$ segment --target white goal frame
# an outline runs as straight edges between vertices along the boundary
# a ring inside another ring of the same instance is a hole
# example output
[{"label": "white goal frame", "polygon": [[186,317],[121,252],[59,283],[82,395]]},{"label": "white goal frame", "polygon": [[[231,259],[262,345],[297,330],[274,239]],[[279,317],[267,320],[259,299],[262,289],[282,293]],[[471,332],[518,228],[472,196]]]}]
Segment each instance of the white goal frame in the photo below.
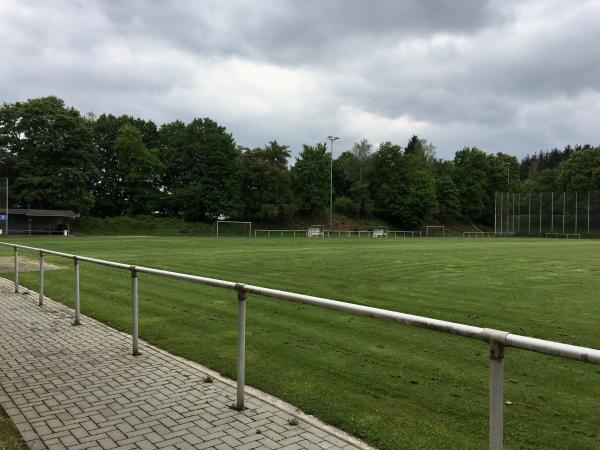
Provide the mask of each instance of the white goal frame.
[{"label": "white goal frame", "polygon": [[213,226],[217,225],[216,226],[216,235],[217,239],[219,236],[219,224],[224,223],[245,224],[249,225],[248,236],[248,237],[252,237],[252,222],[246,221],[238,221],[222,220],[218,220],[213,223]]}]

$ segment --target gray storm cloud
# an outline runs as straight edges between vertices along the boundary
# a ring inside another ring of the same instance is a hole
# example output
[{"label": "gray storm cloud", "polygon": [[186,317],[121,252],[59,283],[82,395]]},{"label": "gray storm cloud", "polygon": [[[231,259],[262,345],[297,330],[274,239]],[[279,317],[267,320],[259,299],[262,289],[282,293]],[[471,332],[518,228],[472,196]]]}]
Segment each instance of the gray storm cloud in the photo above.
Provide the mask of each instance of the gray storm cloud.
[{"label": "gray storm cloud", "polygon": [[209,116],[227,126],[240,145],[259,146],[273,139],[289,144],[296,153],[301,144],[322,141],[329,134],[340,135],[339,152],[363,137],[375,142],[390,140],[404,144],[411,134],[419,134],[435,144],[441,157],[450,157],[459,148],[468,145],[520,155],[569,143],[600,143],[596,119],[600,112],[600,55],[595,46],[600,40],[600,2],[518,1],[347,1],[159,1],[59,1],[0,0],[0,41],[3,47],[0,68],[0,101],[9,102],[50,94],[59,96],[81,111],[128,113],[161,122]]}]

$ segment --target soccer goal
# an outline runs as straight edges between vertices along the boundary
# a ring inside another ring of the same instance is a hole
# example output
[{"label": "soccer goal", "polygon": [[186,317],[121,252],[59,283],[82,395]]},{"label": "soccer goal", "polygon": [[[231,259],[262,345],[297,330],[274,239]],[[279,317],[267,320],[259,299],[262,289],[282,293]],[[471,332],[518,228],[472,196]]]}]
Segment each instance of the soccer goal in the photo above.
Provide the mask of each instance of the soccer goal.
[{"label": "soccer goal", "polygon": [[445,235],[445,226],[424,226],[423,229],[423,234],[427,237],[436,236],[440,236],[440,234],[443,238]]},{"label": "soccer goal", "polygon": [[381,226],[378,226],[374,227],[372,235],[374,238],[383,237],[387,237],[388,235],[388,231],[387,227]]},{"label": "soccer goal", "polygon": [[308,228],[307,233],[307,237],[317,237],[324,238],[325,236],[325,227],[322,225],[312,225]]},{"label": "soccer goal", "polygon": [[252,236],[252,222],[240,221],[218,220],[213,223],[213,233],[217,238],[221,236],[227,236],[250,237]]}]

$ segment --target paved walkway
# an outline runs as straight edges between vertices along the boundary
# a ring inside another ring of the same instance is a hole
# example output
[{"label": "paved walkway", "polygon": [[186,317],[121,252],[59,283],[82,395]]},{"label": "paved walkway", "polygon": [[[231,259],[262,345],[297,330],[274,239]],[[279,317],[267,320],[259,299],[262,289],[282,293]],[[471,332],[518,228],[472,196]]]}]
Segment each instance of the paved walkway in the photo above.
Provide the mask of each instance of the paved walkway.
[{"label": "paved walkway", "polygon": [[31,449],[104,449],[205,448],[228,449],[275,448],[298,449],[358,448],[365,445],[331,427],[324,427],[311,417],[300,418],[297,425],[287,423],[293,418],[291,405],[276,407],[262,398],[247,396],[247,410],[240,412],[228,408],[235,400],[235,390],[228,380],[205,383],[204,379],[210,371],[141,342],[140,346],[141,356],[130,356],[131,341],[129,337],[83,315],[81,327],[71,326],[73,311],[47,298],[43,307],[37,307],[37,294],[15,294],[12,282],[0,278],[0,403],[14,422]]}]

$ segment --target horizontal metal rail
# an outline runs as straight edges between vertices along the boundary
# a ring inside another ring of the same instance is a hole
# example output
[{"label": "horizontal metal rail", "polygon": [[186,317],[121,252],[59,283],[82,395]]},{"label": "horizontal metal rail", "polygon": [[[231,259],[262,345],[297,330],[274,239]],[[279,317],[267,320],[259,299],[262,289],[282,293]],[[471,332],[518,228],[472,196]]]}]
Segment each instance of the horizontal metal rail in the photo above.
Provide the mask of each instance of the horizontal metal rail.
[{"label": "horizontal metal rail", "polygon": [[142,273],[202,284],[237,291],[238,307],[237,373],[237,398],[236,409],[244,410],[246,294],[254,294],[289,301],[306,304],[347,313],[394,321],[402,324],[460,336],[489,343],[490,377],[490,401],[489,408],[490,418],[489,449],[494,450],[503,449],[503,369],[504,347],[510,347],[600,365],[600,350],[513,334],[508,332],[425,317],[324,298],[230,281],[110,261],[0,241],[0,245],[12,248],[14,253],[15,292],[19,292],[19,249],[38,253],[40,260],[40,276],[39,305],[43,306],[44,256],[49,255],[70,259],[74,261],[75,311],[74,325],[80,324],[79,267],[80,261],[129,271],[132,277],[131,290],[132,314],[132,338],[133,354],[138,356],[138,274]]},{"label": "horizontal metal rail", "polygon": [[[351,237],[356,236],[360,237],[364,236],[371,237],[387,237],[393,235],[394,239],[399,235],[403,237],[422,237],[422,231],[413,231],[395,230],[376,232],[378,231],[364,230],[325,230],[321,233],[318,233],[319,237],[327,236],[328,237]],[[306,229],[254,229],[254,236],[257,237],[262,234],[267,237],[276,236],[283,237],[287,235],[306,237],[317,236],[317,231],[313,235],[309,236],[309,231]]]},{"label": "horizontal metal rail", "polygon": [[413,231],[407,230],[409,231],[397,230],[391,230],[386,233],[390,234],[394,234],[394,237],[397,237],[398,234],[400,234],[404,237],[410,236],[411,238],[414,237],[421,237],[423,232],[419,231]]},{"label": "horizontal metal rail", "polygon": [[338,237],[347,236],[345,237],[350,237],[355,235],[359,237],[360,237],[364,234],[368,237],[372,236],[373,232],[369,230],[325,230],[324,233],[328,236],[326,237],[330,237],[337,234]]},{"label": "horizontal metal rail", "polygon": [[296,237],[297,234],[301,236],[306,237],[308,233],[307,229],[297,229],[299,230],[293,229],[255,229],[254,237],[258,237],[258,233],[262,233],[267,235],[267,237],[271,237],[271,234],[278,235],[282,237],[286,234],[293,234],[293,237]]},{"label": "horizontal metal rail", "polygon": [[546,238],[553,236],[554,238],[558,238],[562,237],[567,239],[572,238],[580,239],[581,235],[578,233],[563,233],[555,232],[553,233],[546,233]]},{"label": "horizontal metal rail", "polygon": [[481,237],[481,238],[488,237],[495,237],[497,233],[493,232],[489,232],[473,231],[466,231],[464,232],[463,233],[463,237],[476,237],[474,238]]}]

